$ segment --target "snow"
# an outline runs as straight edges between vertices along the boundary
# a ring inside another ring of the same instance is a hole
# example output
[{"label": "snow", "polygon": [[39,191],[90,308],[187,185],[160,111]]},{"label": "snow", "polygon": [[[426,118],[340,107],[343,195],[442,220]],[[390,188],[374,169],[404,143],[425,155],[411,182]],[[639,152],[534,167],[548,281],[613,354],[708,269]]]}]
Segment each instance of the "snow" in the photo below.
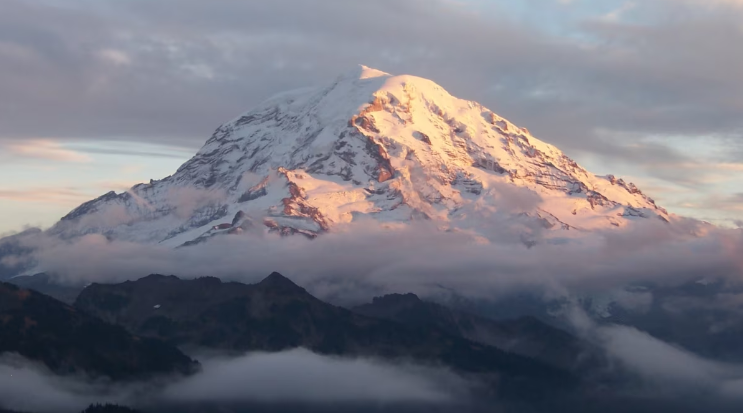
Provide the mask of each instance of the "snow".
[{"label": "snow", "polygon": [[[395,76],[362,65],[340,76],[327,87],[307,88],[279,94],[218,128],[201,149],[173,175],[162,180],[136,186],[126,193],[110,196],[83,205],[50,231],[68,237],[89,233],[103,233],[112,238],[177,247],[185,243],[217,235],[243,232],[250,224],[266,231],[297,232],[312,237],[358,219],[372,219],[386,226],[410,222],[425,215],[444,230],[465,230],[489,238],[481,223],[516,219],[539,220],[560,238],[592,231],[622,227],[649,219],[674,219],[631,185],[615,178],[595,176],[564,155],[561,151],[477,103],[456,98],[431,80],[409,75]],[[237,219],[241,213],[248,217],[248,221]]]},{"label": "snow", "polygon": [[346,79],[357,80],[355,79],[362,80],[375,78],[382,77],[388,77],[392,76],[388,73],[372,68],[363,65],[359,65],[358,67],[351,71],[340,77]]}]

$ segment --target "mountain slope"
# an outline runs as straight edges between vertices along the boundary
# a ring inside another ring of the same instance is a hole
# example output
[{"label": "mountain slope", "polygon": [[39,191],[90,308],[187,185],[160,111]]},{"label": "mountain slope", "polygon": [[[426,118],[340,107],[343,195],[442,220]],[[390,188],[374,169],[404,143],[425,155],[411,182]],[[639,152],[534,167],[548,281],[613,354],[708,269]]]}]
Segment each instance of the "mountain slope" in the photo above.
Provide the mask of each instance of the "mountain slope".
[{"label": "mountain slope", "polygon": [[34,239],[42,234],[41,230],[37,228],[32,228],[22,232],[2,238],[0,238],[0,281],[7,279],[19,274],[33,266],[33,261],[30,256],[35,251],[31,246]]},{"label": "mountain slope", "polygon": [[241,116],[219,127],[198,153],[169,178],[138,185],[119,195],[113,192],[77,207],[50,231],[66,238],[88,233],[102,233],[112,238],[176,246],[199,242],[216,235],[249,230],[304,234],[311,237],[365,217],[381,223],[404,223],[419,219],[430,220],[443,229],[466,231],[488,237],[486,222],[501,219],[523,223],[523,241],[530,245],[529,231],[549,229],[564,235],[601,228],[620,227],[645,218],[669,220],[668,214],[632,184],[611,176],[599,177],[589,173],[553,146],[543,142],[479,104],[454,97],[432,81],[412,76],[395,76],[364,67],[340,77],[327,87],[289,92],[274,97]]},{"label": "mountain slope", "polygon": [[599,350],[559,329],[550,326],[532,317],[497,321],[456,310],[437,304],[423,301],[413,294],[391,294],[381,297],[375,297],[373,302],[353,308],[354,312],[371,317],[390,320],[411,325],[428,325],[437,327],[451,334],[463,337],[469,340],[493,346],[512,353],[530,357],[561,368],[571,370],[594,367],[599,363]]},{"label": "mountain slope", "polygon": [[41,362],[56,374],[67,374],[86,373],[93,376],[105,376],[115,380],[123,380],[147,378],[160,374],[187,374],[195,371],[198,365],[178,350],[159,341],[134,336],[119,326],[111,325],[45,295],[29,290],[24,290],[10,284],[0,283],[0,353],[17,353],[29,360]]},{"label": "mountain slope", "polygon": [[12,277],[7,282],[23,289],[33,290],[49,296],[66,304],[72,305],[77,297],[84,287],[84,284],[72,284],[74,285],[60,283],[58,279],[52,275],[44,273],[35,274],[33,275]]},{"label": "mountain slope", "polygon": [[193,280],[181,280],[173,276],[151,275],[137,281],[113,285],[92,284],[81,293],[75,305],[79,309],[123,326],[135,334],[162,339],[173,344],[240,352],[251,351],[278,351],[302,347],[321,354],[411,360],[421,363],[443,364],[459,372],[477,375],[498,384],[497,389],[505,395],[521,394],[531,391],[540,393],[564,390],[576,383],[570,374],[543,363],[458,337],[432,326],[411,326],[362,316],[345,309],[322,302],[280,274],[274,273],[258,284],[223,283],[217,278],[204,278]]}]

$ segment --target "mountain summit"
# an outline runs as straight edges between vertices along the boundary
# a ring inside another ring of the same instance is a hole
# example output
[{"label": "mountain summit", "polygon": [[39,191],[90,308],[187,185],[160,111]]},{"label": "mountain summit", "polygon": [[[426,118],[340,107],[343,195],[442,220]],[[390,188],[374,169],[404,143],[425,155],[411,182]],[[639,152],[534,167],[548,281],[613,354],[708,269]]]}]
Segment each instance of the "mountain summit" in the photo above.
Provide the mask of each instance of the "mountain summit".
[{"label": "mountain summit", "polygon": [[66,238],[88,233],[102,233],[110,238],[174,246],[189,245],[219,234],[247,231],[269,231],[313,237],[359,219],[405,224],[415,220],[431,220],[441,229],[471,232],[488,238],[487,224],[504,220],[563,235],[627,225],[632,220],[654,219],[669,220],[669,214],[632,184],[611,176],[597,176],[587,171],[555,147],[533,137],[526,128],[520,128],[477,103],[456,98],[434,82],[414,76],[395,76],[363,66],[343,75],[325,87],[288,92],[274,96],[252,110],[220,126],[193,158],[182,165],[175,174],[162,180],[140,184],[123,193],[110,192],[75,209],[50,230]]}]

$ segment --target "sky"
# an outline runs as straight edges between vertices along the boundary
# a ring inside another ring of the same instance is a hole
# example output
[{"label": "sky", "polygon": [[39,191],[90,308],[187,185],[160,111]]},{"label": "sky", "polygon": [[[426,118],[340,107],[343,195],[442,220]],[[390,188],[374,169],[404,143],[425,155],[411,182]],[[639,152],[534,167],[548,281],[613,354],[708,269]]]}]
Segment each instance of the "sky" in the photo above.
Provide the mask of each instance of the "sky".
[{"label": "sky", "polygon": [[26,225],[48,226],[79,204],[111,190],[121,191],[134,184],[170,175],[201,146],[217,126],[276,93],[293,88],[326,84],[358,63],[396,74],[412,74],[432,79],[456,96],[479,102],[559,148],[595,174],[614,174],[632,182],[670,211],[727,226],[741,226],[743,212],[743,1],[735,0],[211,0],[0,0],[0,217],[0,234],[21,229]]}]

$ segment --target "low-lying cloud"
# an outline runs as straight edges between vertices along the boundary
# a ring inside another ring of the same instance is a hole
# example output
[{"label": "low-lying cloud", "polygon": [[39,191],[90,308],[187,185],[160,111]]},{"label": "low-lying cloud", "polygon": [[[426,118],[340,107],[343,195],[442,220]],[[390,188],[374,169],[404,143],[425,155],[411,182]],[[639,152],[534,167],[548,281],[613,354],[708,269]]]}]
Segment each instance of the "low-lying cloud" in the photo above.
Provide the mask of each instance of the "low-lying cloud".
[{"label": "low-lying cloud", "polygon": [[[657,311],[662,299],[662,312],[682,314],[696,310],[727,316],[709,322],[711,336],[730,327],[731,317],[739,314],[743,241],[743,230],[722,229],[691,220],[680,220],[672,225],[653,220],[643,220],[625,228],[576,237],[555,238],[554,232],[542,234],[538,244],[529,249],[503,225],[504,232],[487,242],[466,232],[444,232],[423,223],[389,229],[367,223],[355,224],[312,240],[253,232],[240,236],[219,236],[203,244],[177,249],[110,240],[94,234],[64,241],[44,236],[30,237],[38,270],[53,272],[62,283],[117,282],[136,279],[152,273],[174,274],[185,279],[211,275],[252,284],[273,271],[279,271],[320,298],[343,305],[360,304],[382,294],[411,292],[437,300],[455,297],[495,303],[510,296],[527,294],[545,302],[580,302],[582,297],[593,297],[595,307],[602,297],[634,315]],[[400,401],[437,403],[457,399],[466,392],[466,383],[445,371],[415,366],[395,366],[365,359],[340,359],[323,357],[301,350],[275,354],[251,354],[240,358],[205,358],[203,372],[194,377],[167,384],[148,403],[278,402],[315,403],[326,401],[337,403],[374,400],[383,403]],[[736,400],[743,388],[743,366],[704,357],[629,326],[601,325],[586,317],[583,322],[573,322],[574,330],[598,345],[643,383],[640,390],[661,389],[660,395],[671,396],[690,389],[700,396]],[[29,383],[29,388],[49,389],[47,396],[55,403],[81,404],[108,400],[79,391],[85,398],[69,398],[69,392],[52,379],[31,369],[16,372]],[[687,284],[717,289],[701,295],[656,296],[655,291],[641,286],[672,288]],[[118,403],[141,390],[134,387],[116,391]],[[448,393],[441,389],[461,389]]]},{"label": "low-lying cloud", "polygon": [[93,403],[113,403],[157,409],[161,406],[193,405],[214,403],[303,404],[352,404],[356,403],[389,404],[429,404],[454,403],[466,400],[470,384],[447,370],[410,364],[397,364],[371,359],[358,359],[322,356],[303,349],[297,349],[278,353],[250,353],[237,357],[207,357],[201,359],[202,371],[188,378],[162,378],[156,381],[116,384],[91,381],[83,377],[56,377],[42,367],[16,356],[4,356],[0,361],[0,407],[42,413],[78,412]]},{"label": "low-lying cloud", "polygon": [[730,283],[739,283],[743,265],[738,253],[743,247],[743,231],[719,229],[693,221],[672,225],[648,220],[626,230],[611,231],[574,239],[544,239],[533,248],[527,249],[520,238],[505,227],[495,242],[485,242],[466,233],[443,232],[424,224],[388,229],[369,224],[361,224],[311,240],[300,237],[280,237],[274,234],[251,234],[243,236],[219,236],[207,243],[179,249],[109,240],[100,235],[88,235],[73,241],[52,241],[47,238],[35,255],[40,265],[35,269],[53,272],[67,283],[118,282],[137,279],[152,273],[172,274],[185,278],[212,276],[251,283],[258,281],[273,271],[279,271],[321,298],[339,300],[345,304],[369,300],[374,295],[395,292],[414,292],[423,296],[434,296],[449,291],[465,297],[494,300],[506,294],[527,291],[550,297],[599,293],[621,288],[632,283],[651,282],[663,285],[678,285],[704,278],[725,280]]},{"label": "low-lying cloud", "polygon": [[302,349],[279,353],[249,354],[243,357],[215,359],[206,362],[202,373],[167,387],[162,396],[167,400],[192,402],[215,401],[242,402],[250,401],[271,402],[376,402],[380,403],[403,402],[420,402],[433,403],[450,402],[466,392],[467,385],[465,381],[446,371],[412,365],[394,365],[367,359],[349,359],[321,356]]},{"label": "low-lying cloud", "polygon": [[576,307],[572,307],[567,317],[573,324],[581,336],[600,345],[608,355],[642,380],[643,384],[639,391],[659,397],[683,394],[687,396],[706,396],[715,399],[726,398],[743,403],[743,364],[722,362],[704,358],[676,345],[662,341],[634,327],[619,325],[601,325],[596,323]]}]

